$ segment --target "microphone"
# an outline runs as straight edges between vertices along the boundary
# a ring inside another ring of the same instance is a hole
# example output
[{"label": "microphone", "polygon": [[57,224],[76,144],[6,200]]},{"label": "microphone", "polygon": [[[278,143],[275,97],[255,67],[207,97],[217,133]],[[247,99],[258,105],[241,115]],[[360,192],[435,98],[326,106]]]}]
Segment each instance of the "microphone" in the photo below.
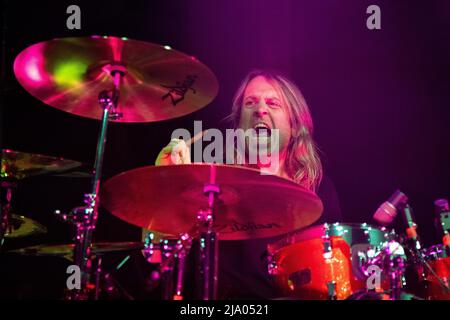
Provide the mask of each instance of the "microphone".
[{"label": "microphone", "polygon": [[447,199],[439,199],[434,202],[436,218],[436,225],[439,231],[442,236],[442,241],[445,246],[450,246],[450,214],[449,203]]},{"label": "microphone", "polygon": [[387,226],[394,220],[398,213],[398,211],[402,209],[406,204],[408,200],[407,196],[398,189],[391,197],[378,208],[373,216],[373,219],[383,226]]}]

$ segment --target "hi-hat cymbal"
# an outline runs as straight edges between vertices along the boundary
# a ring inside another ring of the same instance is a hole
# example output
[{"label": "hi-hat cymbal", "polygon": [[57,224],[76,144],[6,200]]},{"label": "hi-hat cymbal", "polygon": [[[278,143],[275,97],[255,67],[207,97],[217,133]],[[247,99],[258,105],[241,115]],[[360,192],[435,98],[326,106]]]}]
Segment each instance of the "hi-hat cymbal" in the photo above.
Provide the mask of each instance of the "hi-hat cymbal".
[{"label": "hi-hat cymbal", "polygon": [[9,223],[9,230],[7,230],[5,234],[5,238],[9,239],[18,238],[41,234],[46,234],[47,230],[44,226],[33,220],[29,218],[20,215],[12,214]]},{"label": "hi-hat cymbal", "polygon": [[[8,251],[8,253],[13,254],[25,255],[30,256],[48,256],[69,257],[73,254],[74,248],[74,244],[61,244],[51,245],[46,244],[34,246],[13,250]],[[121,252],[125,252],[139,250],[143,249],[144,245],[140,242],[102,242],[98,243],[92,243],[91,254],[101,255],[110,253]]]},{"label": "hi-hat cymbal", "polygon": [[114,215],[131,224],[148,229],[175,236],[181,233],[190,231],[195,226],[198,209],[207,208],[207,199],[203,193],[204,184],[210,181],[210,169],[214,166],[216,174],[216,184],[222,189],[216,201],[215,227],[221,240],[235,240],[274,236],[292,231],[312,224],[320,217],[323,209],[321,200],[312,192],[291,181],[272,175],[262,175],[259,170],[239,166],[198,164],[190,165],[160,166],[151,166],[135,169],[118,175],[104,182],[100,197],[102,205]]},{"label": "hi-hat cymbal", "polygon": [[98,103],[99,93],[104,90],[112,90],[114,83],[111,73],[117,66],[125,70],[121,84],[118,111],[123,117],[112,121],[123,122],[150,122],[176,118],[193,112],[209,104],[218,93],[218,82],[211,70],[194,57],[182,53],[165,46],[124,38],[92,36],[81,38],[61,38],[35,44],[22,51],[17,57],[14,64],[14,72],[20,84],[33,96],[51,106],[66,112],[88,118],[102,119],[102,110]]},{"label": "hi-hat cymbal", "polygon": [[0,177],[3,179],[22,179],[31,176],[50,174],[62,174],[78,168],[82,167],[83,163],[71,160],[49,156],[15,151],[7,149],[1,149],[1,168]]}]

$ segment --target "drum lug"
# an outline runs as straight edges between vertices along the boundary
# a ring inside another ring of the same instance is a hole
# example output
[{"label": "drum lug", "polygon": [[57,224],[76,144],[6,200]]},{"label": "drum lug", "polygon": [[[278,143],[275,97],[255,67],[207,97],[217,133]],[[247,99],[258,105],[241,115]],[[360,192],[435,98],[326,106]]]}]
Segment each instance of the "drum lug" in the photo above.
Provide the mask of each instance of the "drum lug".
[{"label": "drum lug", "polygon": [[332,257],[332,245],[329,233],[329,225],[327,224],[324,225],[325,229],[325,234],[323,237],[323,257],[326,259],[331,259]]}]

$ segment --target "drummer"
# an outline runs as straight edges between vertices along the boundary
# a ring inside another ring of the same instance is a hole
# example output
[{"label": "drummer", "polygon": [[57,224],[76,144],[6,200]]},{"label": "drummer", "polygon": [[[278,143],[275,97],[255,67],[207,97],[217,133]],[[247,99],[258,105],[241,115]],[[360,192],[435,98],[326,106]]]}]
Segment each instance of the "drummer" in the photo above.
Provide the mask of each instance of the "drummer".
[{"label": "drummer", "polygon": [[[317,223],[342,221],[338,198],[332,182],[324,175],[322,165],[317,147],[313,139],[313,123],[309,108],[301,92],[295,84],[286,77],[278,73],[263,71],[252,71],[244,78],[233,99],[232,108],[229,118],[234,129],[240,128],[245,130],[254,128],[261,122],[270,129],[278,129],[279,136],[278,153],[279,157],[277,175],[294,181],[300,185],[318,194],[324,204],[324,210],[321,218]],[[224,241],[220,242],[219,273],[219,299],[272,299],[278,297],[267,271],[267,265],[265,259],[266,245],[280,238],[279,237],[247,240]],[[172,139],[170,143],[159,152],[155,165],[187,164],[191,162],[189,149],[183,140]]]}]

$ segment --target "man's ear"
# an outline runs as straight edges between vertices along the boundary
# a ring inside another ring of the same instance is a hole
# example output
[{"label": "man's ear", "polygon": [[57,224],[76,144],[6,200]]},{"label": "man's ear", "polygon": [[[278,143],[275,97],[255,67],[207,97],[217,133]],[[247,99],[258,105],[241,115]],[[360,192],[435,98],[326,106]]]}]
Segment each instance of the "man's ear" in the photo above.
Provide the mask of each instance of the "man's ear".
[{"label": "man's ear", "polygon": [[[292,137],[297,138],[304,136],[307,136],[309,134],[308,129],[306,126],[300,126],[297,130],[291,129],[292,135]],[[295,135],[294,133],[295,130]]]},{"label": "man's ear", "polygon": [[301,128],[298,128],[296,129],[291,126],[291,139],[290,139],[293,143],[293,138],[296,139],[299,137],[300,137],[301,133]]}]

